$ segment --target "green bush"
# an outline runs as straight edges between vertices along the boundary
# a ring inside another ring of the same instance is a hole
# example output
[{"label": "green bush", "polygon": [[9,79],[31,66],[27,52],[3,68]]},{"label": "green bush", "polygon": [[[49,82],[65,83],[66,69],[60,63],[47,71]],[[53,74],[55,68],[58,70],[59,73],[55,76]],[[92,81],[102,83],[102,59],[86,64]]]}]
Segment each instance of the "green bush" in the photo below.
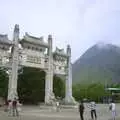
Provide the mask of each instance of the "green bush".
[{"label": "green bush", "polygon": [[91,100],[91,99],[97,101],[95,102],[100,102],[102,97],[108,95],[108,94],[105,90],[104,85],[99,83],[94,83],[92,84],[88,84],[90,85],[85,84],[81,85],[82,84],[77,84],[73,86],[73,95],[77,101],[78,101],[85,98]]}]

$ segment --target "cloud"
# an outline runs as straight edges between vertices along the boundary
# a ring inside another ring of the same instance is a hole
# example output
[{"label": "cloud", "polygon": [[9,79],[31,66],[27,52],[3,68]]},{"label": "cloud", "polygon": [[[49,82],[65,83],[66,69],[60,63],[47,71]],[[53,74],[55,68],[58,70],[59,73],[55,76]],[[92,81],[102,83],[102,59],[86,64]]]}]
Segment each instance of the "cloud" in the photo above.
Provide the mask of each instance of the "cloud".
[{"label": "cloud", "polygon": [[9,38],[12,39],[13,30],[16,23],[20,25],[20,36],[22,37],[26,31],[32,35],[40,37],[41,36],[45,36],[46,39],[48,34],[53,34],[54,40],[53,39],[54,45],[54,49],[56,45],[62,48],[66,48],[66,44],[71,44],[72,50],[72,61],[74,61],[88,49],[92,45],[99,41],[105,41],[110,43],[119,44],[120,44],[119,40],[120,38],[119,32],[120,30],[120,14],[119,16],[120,10],[120,1],[118,0],[63,0],[33,0],[35,1],[29,0],[22,0],[18,1],[14,0],[8,1],[10,0],[3,0],[5,1],[1,1],[0,8],[0,18],[1,22],[0,24],[1,28],[0,29],[0,33],[7,33],[9,34]]}]

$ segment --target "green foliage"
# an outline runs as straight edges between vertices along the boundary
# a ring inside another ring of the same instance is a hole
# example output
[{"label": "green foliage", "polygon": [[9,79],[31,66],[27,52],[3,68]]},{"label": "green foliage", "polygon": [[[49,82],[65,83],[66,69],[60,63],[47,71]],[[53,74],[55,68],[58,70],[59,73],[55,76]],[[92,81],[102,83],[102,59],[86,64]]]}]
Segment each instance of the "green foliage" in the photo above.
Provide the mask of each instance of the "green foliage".
[{"label": "green foliage", "polygon": [[63,80],[59,77],[58,78],[55,74],[53,84],[53,87],[54,85],[53,90],[54,92],[56,97],[60,97],[64,98],[65,94],[65,84]]},{"label": "green foliage", "polygon": [[18,84],[18,92],[19,96],[22,101],[22,102],[27,103],[31,103],[33,104],[38,102],[39,101],[43,101],[44,99],[44,97],[43,97],[45,93],[44,89],[45,87],[45,72],[38,69],[29,68],[25,67],[24,69],[23,67],[23,74],[19,75]]},{"label": "green foliage", "polygon": [[118,88],[120,88],[120,84],[115,83],[110,85],[109,86],[109,87]]},{"label": "green foliage", "polygon": [[0,69],[0,96],[4,98],[8,97],[7,96],[8,88],[8,76],[4,70]]},{"label": "green foliage", "polygon": [[104,70],[105,69],[100,69],[93,67],[95,68],[89,67],[86,67],[82,68],[82,70],[78,73],[76,72],[75,74],[77,75],[73,78],[73,84],[77,82],[74,82],[75,81],[79,82],[77,83],[85,84],[98,83],[98,82],[103,84],[110,83],[112,82],[110,82],[112,78],[112,73],[109,72]]},{"label": "green foliage", "polygon": [[96,102],[100,102],[100,101],[103,96],[107,96],[108,94],[105,90],[104,85],[100,83],[95,83],[91,84],[84,84],[80,85],[82,84],[77,84],[73,86],[73,95],[77,101],[78,101],[85,98],[91,100],[92,99],[96,101]]},{"label": "green foliage", "polygon": [[[23,67],[23,74],[19,75],[18,84],[18,90],[19,96],[22,102],[24,103],[31,104],[35,104],[41,101],[44,101],[45,91],[45,72],[38,69],[29,68],[25,67],[24,69]],[[55,94],[55,96],[62,96],[63,98],[64,94],[64,81],[59,78],[60,77],[54,76],[53,84],[54,88],[53,90]]]}]

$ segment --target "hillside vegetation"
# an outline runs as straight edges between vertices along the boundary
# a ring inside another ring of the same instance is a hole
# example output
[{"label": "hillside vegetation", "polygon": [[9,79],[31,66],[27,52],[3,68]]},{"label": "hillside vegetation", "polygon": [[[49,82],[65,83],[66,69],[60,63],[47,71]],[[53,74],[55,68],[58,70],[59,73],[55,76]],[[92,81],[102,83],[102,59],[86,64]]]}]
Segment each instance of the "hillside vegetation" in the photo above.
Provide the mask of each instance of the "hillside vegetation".
[{"label": "hillside vegetation", "polygon": [[96,44],[89,49],[73,64],[73,83],[76,84],[76,83],[89,84],[99,82],[105,84],[120,83],[120,48],[116,46],[109,44],[103,45],[105,46],[100,46]]}]

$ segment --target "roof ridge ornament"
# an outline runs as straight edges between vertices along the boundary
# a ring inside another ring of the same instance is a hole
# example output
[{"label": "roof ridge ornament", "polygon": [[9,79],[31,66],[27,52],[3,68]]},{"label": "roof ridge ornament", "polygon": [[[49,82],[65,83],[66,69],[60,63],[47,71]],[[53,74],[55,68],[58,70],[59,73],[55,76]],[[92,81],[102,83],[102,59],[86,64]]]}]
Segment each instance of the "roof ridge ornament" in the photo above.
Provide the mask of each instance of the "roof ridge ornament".
[{"label": "roof ridge ornament", "polygon": [[48,36],[49,39],[52,39],[52,35],[50,33]]},{"label": "roof ridge ornament", "polygon": [[19,25],[17,24],[15,24],[14,32],[19,32]]},{"label": "roof ridge ornament", "polygon": [[0,43],[3,43],[11,45],[12,43],[12,41],[8,39],[8,35],[6,34],[0,34]]},{"label": "roof ridge ornament", "polygon": [[8,34],[0,34],[0,37],[8,37]]},{"label": "roof ridge ornament", "polygon": [[65,54],[64,49],[62,47],[61,49],[57,47],[56,48],[55,52],[57,53],[64,54]]},{"label": "roof ridge ornament", "polygon": [[36,37],[31,35],[26,32],[25,33],[25,38],[26,36],[29,40],[29,38],[32,39],[41,40],[39,41],[43,42],[43,36],[39,37]]}]

